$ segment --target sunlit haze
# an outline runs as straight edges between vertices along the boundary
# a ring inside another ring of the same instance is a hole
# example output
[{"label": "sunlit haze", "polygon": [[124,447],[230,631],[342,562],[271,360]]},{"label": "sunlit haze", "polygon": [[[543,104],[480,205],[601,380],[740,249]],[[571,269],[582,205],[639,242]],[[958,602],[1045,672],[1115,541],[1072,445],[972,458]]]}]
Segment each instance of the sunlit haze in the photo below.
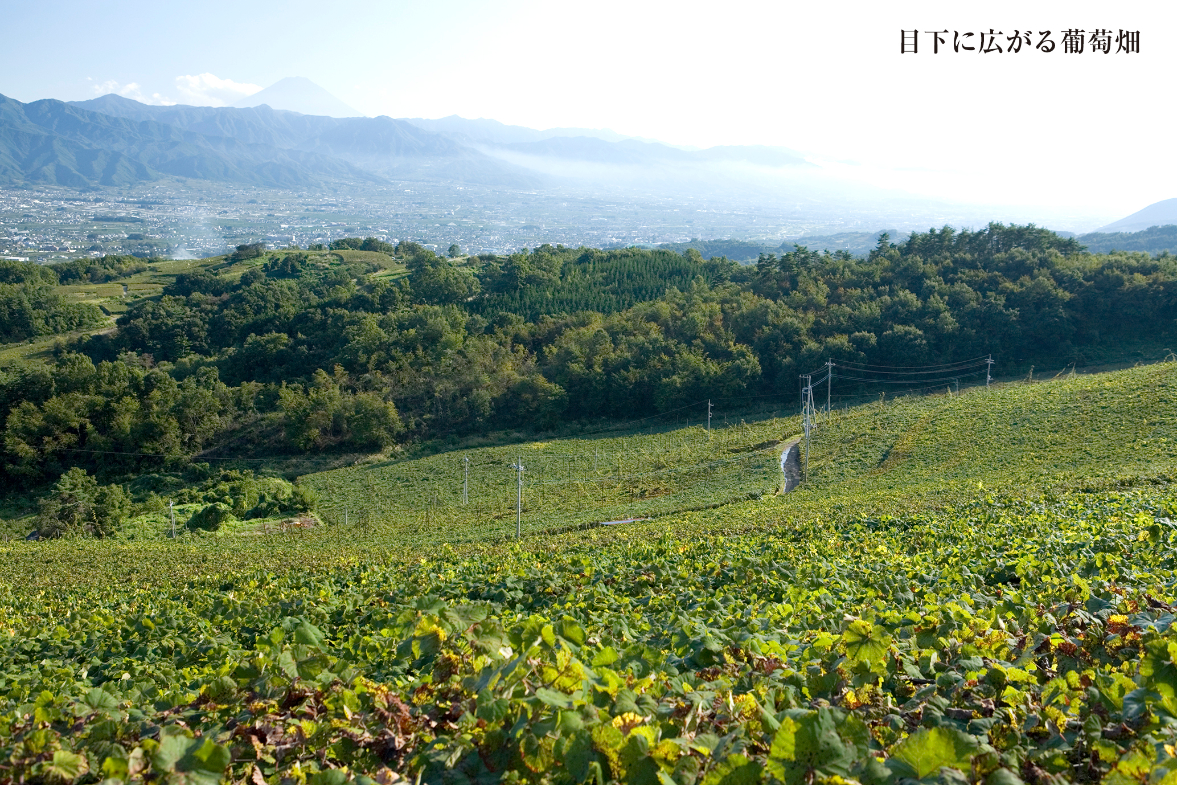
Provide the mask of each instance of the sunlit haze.
[{"label": "sunlit haze", "polygon": [[[149,103],[227,105],[286,76],[305,76],[369,116],[489,118],[539,129],[560,126],[602,128],[682,146],[757,144],[790,147],[848,179],[964,202],[1072,209],[1113,218],[1174,195],[1175,162],[1165,111],[1176,55],[1167,40],[1177,18],[1173,5],[1151,2],[932,3],[641,3],[460,2],[229,3],[217,1],[197,4],[59,2],[9,5],[6,26],[22,33],[11,42],[0,77],[0,92],[25,102],[48,97],[79,101],[111,91]],[[1097,28],[1140,30],[1140,54],[1044,54],[1029,46],[1017,53],[952,52],[952,31],[989,32],[1037,31]],[[919,54],[900,54],[900,29],[948,30],[946,51],[934,56],[926,33]]]}]

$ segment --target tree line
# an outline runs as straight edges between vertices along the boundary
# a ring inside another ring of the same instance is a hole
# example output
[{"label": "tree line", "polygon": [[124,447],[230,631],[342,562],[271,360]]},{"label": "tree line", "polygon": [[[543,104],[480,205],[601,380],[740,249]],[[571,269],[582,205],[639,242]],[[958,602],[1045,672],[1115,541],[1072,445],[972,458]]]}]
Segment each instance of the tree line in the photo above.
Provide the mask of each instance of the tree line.
[{"label": "tree line", "polygon": [[0,415],[4,423],[2,466],[6,481],[35,485],[51,481],[73,466],[112,476],[151,470],[231,443],[244,429],[270,435],[263,448],[297,452],[345,449],[378,450],[406,441],[509,428],[550,428],[568,421],[642,417],[706,398],[774,395],[791,404],[799,375],[831,358],[878,365],[947,363],[991,353],[1004,366],[1038,361],[1062,365],[1143,335],[1164,341],[1177,325],[1177,258],[1128,253],[1089,255],[1076,241],[1033,226],[991,225],[979,231],[930,230],[893,245],[885,235],[865,257],[797,248],[747,265],[658,250],[542,247],[504,256],[444,258],[412,242],[390,249],[409,270],[399,281],[375,275],[376,265],[338,263],[298,251],[265,252],[238,281],[207,271],[178,277],[159,299],[141,301],[119,318],[117,331],[68,346],[52,364],[12,367],[0,373]]}]

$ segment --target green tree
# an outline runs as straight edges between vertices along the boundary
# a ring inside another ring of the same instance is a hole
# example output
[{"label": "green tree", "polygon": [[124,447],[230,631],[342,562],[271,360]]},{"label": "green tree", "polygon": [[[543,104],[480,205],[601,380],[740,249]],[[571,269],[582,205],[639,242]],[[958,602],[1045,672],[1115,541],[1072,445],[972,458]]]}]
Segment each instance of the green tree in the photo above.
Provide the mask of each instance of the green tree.
[{"label": "green tree", "polygon": [[383,400],[377,393],[365,392],[348,397],[345,403],[348,410],[346,421],[348,430],[350,434],[349,441],[357,447],[372,447],[384,449],[392,445],[397,434],[404,429],[394,403]]},{"label": "green tree", "polygon": [[266,242],[259,242],[258,243],[244,244],[236,246],[234,253],[230,255],[229,261],[234,262],[260,257],[266,252]]},{"label": "green tree", "polygon": [[[343,397],[338,378],[333,378],[321,369],[314,372],[311,382],[305,390],[299,385],[283,385],[279,392],[279,406],[284,415],[285,430],[288,440],[300,450],[322,449],[344,430],[346,421],[343,403]],[[342,369],[337,366],[337,375]]]},{"label": "green tree", "polygon": [[478,281],[470,270],[454,266],[447,260],[438,258],[431,252],[426,250],[410,258],[407,262],[409,270],[409,287],[416,301],[427,304],[443,304],[460,303],[477,294],[480,288]]},{"label": "green tree", "polygon": [[42,538],[59,537],[67,533],[74,533],[103,537],[113,534],[123,519],[129,515],[131,507],[130,497],[120,485],[98,485],[97,480],[78,467],[73,467],[60,477],[48,497],[42,500],[36,520],[37,531]]}]

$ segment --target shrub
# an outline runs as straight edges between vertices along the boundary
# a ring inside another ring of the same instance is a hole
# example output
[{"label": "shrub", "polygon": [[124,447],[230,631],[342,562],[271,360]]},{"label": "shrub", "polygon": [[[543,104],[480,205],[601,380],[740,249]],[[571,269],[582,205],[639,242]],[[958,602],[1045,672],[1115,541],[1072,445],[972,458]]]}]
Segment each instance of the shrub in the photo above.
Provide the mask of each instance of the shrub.
[{"label": "shrub", "polygon": [[265,253],[266,247],[266,243],[260,241],[259,243],[245,244],[237,246],[234,253],[230,255],[229,262],[236,262],[259,257]]},{"label": "shrub", "polygon": [[312,489],[308,487],[300,485],[294,485],[292,495],[289,504],[288,512],[296,514],[313,511],[317,505],[318,497],[317,493]]},{"label": "shrub", "polygon": [[216,531],[224,524],[235,520],[231,510],[228,505],[221,503],[214,503],[208,505],[192,516],[187,523],[187,528],[192,531],[201,531],[212,532]]}]

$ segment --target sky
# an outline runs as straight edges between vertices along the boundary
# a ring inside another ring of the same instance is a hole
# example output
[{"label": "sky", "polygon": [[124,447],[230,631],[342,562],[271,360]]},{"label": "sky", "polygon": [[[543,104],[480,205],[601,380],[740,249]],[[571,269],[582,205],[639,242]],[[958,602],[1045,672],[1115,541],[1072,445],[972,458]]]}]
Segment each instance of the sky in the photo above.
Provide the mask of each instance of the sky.
[{"label": "sky", "polygon": [[[1083,209],[1115,218],[1177,194],[1169,99],[1177,66],[1177,4],[1128,0],[1117,2],[876,2],[695,2],[483,0],[284,2],[44,0],[37,3],[2,0],[7,28],[22,32],[6,41],[0,92],[23,102],[45,98],[79,100],[114,91],[147,102],[225,105],[288,76],[306,76],[365,114],[399,117],[484,117],[535,128],[568,126],[602,128],[679,145],[761,144],[792,148],[846,179],[956,200]],[[970,46],[992,30],[1003,52],[953,51],[953,32],[975,34],[961,41]],[[1140,53],[1114,52],[1119,30],[1140,31]],[[1095,29],[1110,29],[1113,53],[1091,52],[1088,38]],[[1063,30],[1085,30],[1083,54],[1063,52]],[[901,30],[920,30],[918,54],[901,53]],[[1015,31],[1033,33],[1019,52],[1004,51]],[[1047,55],[1035,47],[1047,29],[1057,49]],[[932,30],[946,30],[939,55],[932,52]]]}]

